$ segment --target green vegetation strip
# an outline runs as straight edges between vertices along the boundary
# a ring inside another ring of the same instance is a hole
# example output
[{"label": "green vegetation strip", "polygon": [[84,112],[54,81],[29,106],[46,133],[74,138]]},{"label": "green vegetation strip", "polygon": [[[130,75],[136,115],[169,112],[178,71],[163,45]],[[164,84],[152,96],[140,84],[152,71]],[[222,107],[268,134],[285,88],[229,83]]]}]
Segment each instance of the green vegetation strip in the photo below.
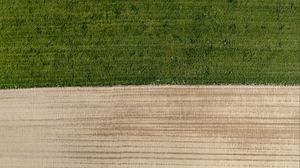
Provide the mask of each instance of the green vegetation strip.
[{"label": "green vegetation strip", "polygon": [[59,86],[90,86],[144,84],[271,84],[294,85],[300,84],[300,9],[299,0],[1,0],[0,5],[0,88]]}]

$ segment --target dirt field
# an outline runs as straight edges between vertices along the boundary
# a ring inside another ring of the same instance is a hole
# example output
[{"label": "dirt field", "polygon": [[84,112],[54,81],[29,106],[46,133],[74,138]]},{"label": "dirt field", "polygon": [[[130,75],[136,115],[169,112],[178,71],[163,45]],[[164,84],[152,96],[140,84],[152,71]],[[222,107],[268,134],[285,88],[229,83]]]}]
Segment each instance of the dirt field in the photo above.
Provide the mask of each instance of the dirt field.
[{"label": "dirt field", "polygon": [[36,89],[0,90],[0,167],[7,168],[124,168],[199,168],[230,167],[299,168],[299,87],[282,87],[218,86],[211,87],[173,86],[143,86],[139,87],[85,88],[58,88]]}]

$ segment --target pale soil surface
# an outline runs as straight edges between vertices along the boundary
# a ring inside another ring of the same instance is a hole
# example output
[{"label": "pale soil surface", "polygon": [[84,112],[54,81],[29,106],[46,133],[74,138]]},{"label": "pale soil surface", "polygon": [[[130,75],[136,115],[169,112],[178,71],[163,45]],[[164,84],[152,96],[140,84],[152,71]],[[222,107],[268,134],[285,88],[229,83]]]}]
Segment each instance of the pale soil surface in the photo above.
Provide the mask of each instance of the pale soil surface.
[{"label": "pale soil surface", "polygon": [[7,168],[125,168],[216,168],[250,167],[275,168],[299,168],[299,91],[300,87],[278,87],[268,86],[264,87],[238,86],[183,86],[131,86],[133,87],[75,88],[56,88],[36,89],[0,90],[0,167]]}]

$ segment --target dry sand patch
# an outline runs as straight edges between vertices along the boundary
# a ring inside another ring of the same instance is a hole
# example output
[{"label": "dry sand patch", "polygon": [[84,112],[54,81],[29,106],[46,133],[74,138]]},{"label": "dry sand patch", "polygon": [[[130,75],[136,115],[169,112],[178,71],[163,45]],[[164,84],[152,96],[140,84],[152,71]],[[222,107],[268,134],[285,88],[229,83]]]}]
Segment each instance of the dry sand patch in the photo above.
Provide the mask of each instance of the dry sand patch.
[{"label": "dry sand patch", "polygon": [[185,167],[246,167],[299,168],[299,107],[299,87],[259,86],[133,86],[129,87],[49,88],[8,90],[0,90],[0,167],[11,168],[19,167],[26,168],[39,168],[43,167],[60,168],[95,168],[156,167],[162,168]]}]

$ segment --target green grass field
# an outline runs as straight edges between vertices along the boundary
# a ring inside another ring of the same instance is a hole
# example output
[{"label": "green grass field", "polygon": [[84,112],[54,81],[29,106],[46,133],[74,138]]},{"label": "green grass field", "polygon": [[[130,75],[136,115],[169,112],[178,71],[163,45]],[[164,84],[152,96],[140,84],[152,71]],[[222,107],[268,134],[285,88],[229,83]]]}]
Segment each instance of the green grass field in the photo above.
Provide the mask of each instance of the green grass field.
[{"label": "green grass field", "polygon": [[90,86],[142,84],[269,84],[300,85],[300,9],[299,0],[0,0],[0,88],[59,86]]}]

